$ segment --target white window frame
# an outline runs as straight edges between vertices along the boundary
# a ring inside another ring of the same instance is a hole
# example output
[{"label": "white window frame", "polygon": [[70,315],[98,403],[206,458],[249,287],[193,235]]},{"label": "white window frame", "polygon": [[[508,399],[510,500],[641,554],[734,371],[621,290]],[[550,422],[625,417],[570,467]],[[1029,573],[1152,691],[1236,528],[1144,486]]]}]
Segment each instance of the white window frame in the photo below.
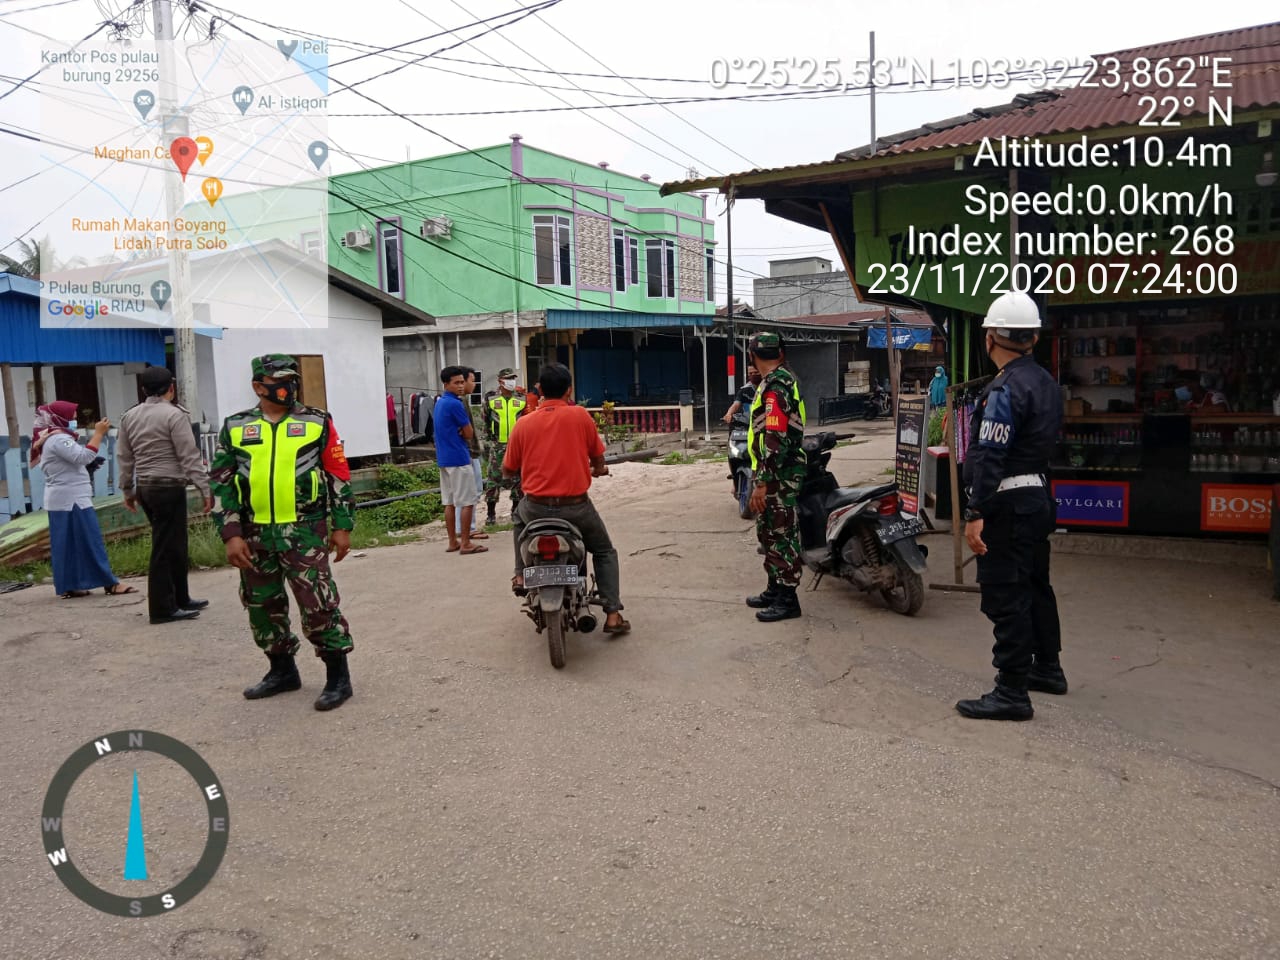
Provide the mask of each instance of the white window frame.
[{"label": "white window frame", "polygon": [[625,292],[628,285],[628,265],[627,261],[628,251],[627,239],[624,230],[617,228],[613,228],[611,241],[612,247],[612,270],[613,274],[612,283],[615,292]]},{"label": "white window frame", "polygon": [[715,271],[714,248],[709,246],[705,248],[706,264],[706,276],[705,281],[707,289],[705,299],[711,302],[715,302]]},{"label": "white window frame", "polygon": [[640,283],[639,239],[634,236],[628,236],[629,277],[628,286],[634,286]]},{"label": "white window frame", "polygon": [[[569,216],[561,214],[534,214],[533,219],[533,248],[535,284],[541,286],[573,287],[573,275],[572,252],[573,248],[572,221]],[[542,281],[539,275],[538,233],[540,228],[550,230],[552,245],[552,267],[554,279],[549,283]],[[562,262],[562,248],[567,249],[568,263]]]},{"label": "white window frame", "polygon": [[310,231],[300,234],[300,249],[304,256],[313,257],[320,257],[324,252],[322,237],[320,231]]},{"label": "white window frame", "polygon": [[[405,296],[405,283],[403,237],[401,224],[398,218],[377,221],[375,241],[380,267],[380,285],[383,291],[389,295],[403,300]],[[399,286],[397,290],[390,289],[390,269],[387,256],[387,241],[393,238],[395,243],[395,270],[399,280]]]},{"label": "white window frame", "polygon": [[[676,282],[675,244],[673,240],[664,238],[650,238],[645,240],[646,294],[647,299],[674,299],[677,293]],[[656,296],[651,292],[650,285],[652,274],[650,267],[650,251],[657,249],[660,254],[659,286],[661,292]]]}]

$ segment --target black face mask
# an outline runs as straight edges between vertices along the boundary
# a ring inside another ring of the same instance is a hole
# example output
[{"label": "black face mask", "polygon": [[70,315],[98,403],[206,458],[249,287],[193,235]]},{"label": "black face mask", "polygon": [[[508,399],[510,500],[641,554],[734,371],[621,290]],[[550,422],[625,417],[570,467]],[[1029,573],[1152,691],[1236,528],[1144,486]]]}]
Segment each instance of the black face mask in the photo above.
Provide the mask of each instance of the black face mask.
[{"label": "black face mask", "polygon": [[748,380],[751,384],[755,386],[759,386],[763,378],[759,373],[748,375]]},{"label": "black face mask", "polygon": [[264,398],[285,408],[292,408],[296,403],[298,388],[297,380],[286,380],[273,384],[262,384],[267,392]]}]

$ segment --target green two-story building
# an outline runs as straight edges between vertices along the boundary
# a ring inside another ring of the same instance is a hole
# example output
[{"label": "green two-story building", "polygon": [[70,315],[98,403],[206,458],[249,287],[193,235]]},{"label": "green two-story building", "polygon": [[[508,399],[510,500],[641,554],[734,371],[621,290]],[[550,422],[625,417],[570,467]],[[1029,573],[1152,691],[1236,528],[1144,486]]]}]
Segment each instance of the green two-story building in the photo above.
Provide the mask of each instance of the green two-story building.
[{"label": "green two-story building", "polygon": [[[713,326],[716,267],[713,228],[703,195],[660,197],[658,183],[531,147],[514,135],[507,144],[334,176],[329,181],[328,259],[330,266],[436,317],[435,327],[385,331],[389,391],[438,390],[440,367],[459,362],[480,369],[486,391],[499,368],[516,367],[524,381],[533,381],[540,363],[558,359],[574,370],[576,395],[582,401],[675,400],[682,389],[701,388],[701,350],[690,350],[696,332]],[[317,232],[298,238],[304,250],[314,250],[325,240]]]}]

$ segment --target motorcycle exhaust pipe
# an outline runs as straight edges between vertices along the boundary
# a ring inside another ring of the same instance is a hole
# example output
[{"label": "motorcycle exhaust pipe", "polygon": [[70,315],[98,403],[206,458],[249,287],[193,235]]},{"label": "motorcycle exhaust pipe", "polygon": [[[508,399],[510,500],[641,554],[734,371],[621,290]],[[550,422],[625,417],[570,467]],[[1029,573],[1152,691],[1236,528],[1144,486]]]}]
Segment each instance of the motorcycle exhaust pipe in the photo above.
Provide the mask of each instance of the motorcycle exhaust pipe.
[{"label": "motorcycle exhaust pipe", "polygon": [[584,634],[590,633],[596,629],[598,622],[596,617],[589,613],[581,615],[577,622],[577,627],[578,631]]}]

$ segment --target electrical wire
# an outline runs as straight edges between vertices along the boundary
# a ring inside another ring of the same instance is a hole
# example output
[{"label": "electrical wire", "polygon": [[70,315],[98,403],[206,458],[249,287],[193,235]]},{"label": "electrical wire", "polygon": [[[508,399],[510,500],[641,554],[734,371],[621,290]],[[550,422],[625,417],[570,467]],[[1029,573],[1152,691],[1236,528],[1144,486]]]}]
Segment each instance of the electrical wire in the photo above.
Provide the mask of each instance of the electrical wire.
[{"label": "electrical wire", "polygon": [[[760,165],[732,147],[693,124],[666,105],[659,102],[647,94],[631,80],[623,80],[639,94],[648,98],[650,102],[659,105],[671,116],[754,167]],[[538,20],[581,52],[585,54],[620,80],[624,79],[606,63],[593,53],[575,41],[554,25],[543,18],[540,12],[534,15]]]}]

